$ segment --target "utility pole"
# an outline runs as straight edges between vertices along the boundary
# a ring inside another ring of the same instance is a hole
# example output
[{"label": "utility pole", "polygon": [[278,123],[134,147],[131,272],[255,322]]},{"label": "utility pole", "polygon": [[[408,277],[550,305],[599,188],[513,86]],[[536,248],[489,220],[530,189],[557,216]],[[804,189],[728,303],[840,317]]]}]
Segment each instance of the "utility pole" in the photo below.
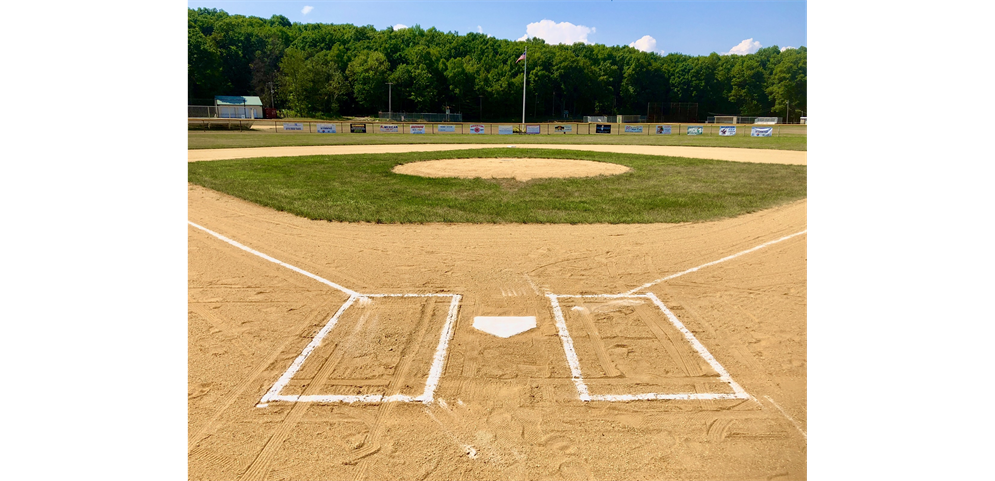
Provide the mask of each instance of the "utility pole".
[{"label": "utility pole", "polygon": [[527,63],[528,59],[527,54],[527,45],[524,53],[525,57],[525,63],[523,75],[523,104],[522,123],[524,129],[525,119],[525,108],[526,102],[525,98],[527,78]]},{"label": "utility pole", "polygon": [[786,111],[786,122],[784,123],[789,123],[790,119],[790,102],[791,101],[787,100]]},{"label": "utility pole", "polygon": [[481,122],[483,120],[482,111],[482,95],[479,96],[480,102],[480,113],[479,113]]},{"label": "utility pole", "polygon": [[388,82],[389,88],[389,120],[393,122],[392,115],[392,82]]},{"label": "utility pole", "polygon": [[275,109],[274,100],[275,95],[274,92],[274,87],[273,82],[269,82],[269,86],[271,91],[271,109]]}]

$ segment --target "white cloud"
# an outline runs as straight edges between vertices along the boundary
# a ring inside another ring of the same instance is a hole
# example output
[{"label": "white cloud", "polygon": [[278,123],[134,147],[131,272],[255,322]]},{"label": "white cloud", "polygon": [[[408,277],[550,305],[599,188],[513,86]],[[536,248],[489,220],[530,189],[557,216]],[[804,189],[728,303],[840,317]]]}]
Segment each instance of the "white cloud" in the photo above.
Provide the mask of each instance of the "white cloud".
[{"label": "white cloud", "polygon": [[794,49],[796,48],[791,46],[781,47],[780,51],[783,52],[789,49]]},{"label": "white cloud", "polygon": [[395,30],[395,31],[408,28],[408,26],[399,23],[393,26],[393,30]]},{"label": "white cloud", "polygon": [[567,22],[557,23],[551,20],[545,19],[538,22],[529,23],[526,28],[526,35],[516,40],[523,41],[530,37],[535,37],[542,38],[548,44],[572,44],[577,42],[590,43],[587,38],[588,34],[597,32],[595,28],[581,25],[577,25]]},{"label": "white cloud", "polygon": [[305,15],[309,14],[314,8],[313,6],[305,6],[301,11],[302,14]]},{"label": "white cloud", "polygon": [[477,27],[477,32],[479,33],[483,33],[482,27],[479,24]]},{"label": "white cloud", "polygon": [[723,55],[729,55],[733,54],[740,55],[752,54],[759,50],[762,46],[759,41],[754,41],[752,37],[744,40],[727,52],[723,53]]},{"label": "white cloud", "polygon": [[629,44],[629,46],[641,51],[646,52],[651,52],[655,50],[657,43],[656,39],[649,35],[645,35],[639,39]]}]

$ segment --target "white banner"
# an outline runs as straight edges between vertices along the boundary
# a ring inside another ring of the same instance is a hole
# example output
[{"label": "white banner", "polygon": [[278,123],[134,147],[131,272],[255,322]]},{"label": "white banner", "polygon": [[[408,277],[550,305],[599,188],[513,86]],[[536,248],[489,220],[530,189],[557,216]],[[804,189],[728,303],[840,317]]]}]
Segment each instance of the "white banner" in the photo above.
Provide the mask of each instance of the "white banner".
[{"label": "white banner", "polygon": [[541,129],[540,125],[526,125],[526,134],[540,134],[541,130]]},{"label": "white banner", "polygon": [[627,125],[625,126],[624,127],[624,132],[627,133],[643,133],[643,126],[633,126]]},{"label": "white banner", "polygon": [[778,120],[778,117],[757,117],[754,122],[756,124],[777,124]]},{"label": "white banner", "polygon": [[302,131],[303,129],[303,124],[301,123],[283,123],[283,127],[285,131]]},{"label": "white banner", "polygon": [[322,124],[318,123],[317,126],[317,133],[337,133],[337,129],[335,124]]},{"label": "white banner", "polygon": [[383,124],[379,126],[379,131],[382,133],[398,133],[399,131],[398,125],[387,124]]},{"label": "white banner", "polygon": [[553,133],[563,133],[572,132],[572,125],[554,125]]},{"label": "white banner", "polygon": [[772,137],[773,127],[752,127],[751,132],[751,136],[756,137]]},{"label": "white banner", "polygon": [[409,133],[412,134],[425,134],[425,125],[410,125],[409,128]]},{"label": "white banner", "polygon": [[514,133],[514,131],[513,126],[509,125],[505,126],[506,125],[500,125],[502,126],[498,126],[498,134],[503,135],[509,135]]},{"label": "white banner", "polygon": [[455,132],[455,125],[439,125],[438,127],[438,131],[441,132]]},{"label": "white banner", "polygon": [[721,126],[719,130],[719,135],[722,136],[735,136],[736,134],[736,127],[734,126]]},{"label": "white banner", "polygon": [[655,133],[658,134],[668,135],[671,134],[671,126],[669,125],[656,125],[655,128]]}]

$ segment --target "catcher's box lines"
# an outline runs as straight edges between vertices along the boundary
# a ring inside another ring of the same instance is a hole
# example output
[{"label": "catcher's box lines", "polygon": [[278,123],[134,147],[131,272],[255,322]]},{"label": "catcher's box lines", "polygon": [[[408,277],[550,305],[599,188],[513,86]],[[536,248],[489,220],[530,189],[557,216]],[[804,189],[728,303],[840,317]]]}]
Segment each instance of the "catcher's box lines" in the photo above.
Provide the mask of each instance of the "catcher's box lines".
[{"label": "catcher's box lines", "polygon": [[[432,403],[442,372],[449,343],[452,338],[461,295],[444,293],[430,294],[405,293],[401,294],[362,294],[260,252],[188,220],[188,224],[240,249],[304,275],[350,296],[261,399],[258,406],[265,407],[270,401],[299,402],[345,403],[413,402]],[[703,399],[749,399],[750,397],[694,336],[653,293],[637,294],[637,292],[674,278],[736,258],[806,233],[806,229],[699,266],[655,280],[621,294],[585,295],[571,295],[545,294],[551,304],[558,333],[561,339],[571,373],[572,380],[582,401],[623,401],[665,399],[680,400]],[[309,356],[352,304],[361,299],[391,297],[395,298],[440,297],[450,297],[451,301],[445,323],[436,349],[423,393],[419,396],[371,394],[367,395],[280,395],[281,390],[287,385]],[[583,380],[579,362],[559,304],[559,298],[646,298],[659,308],[671,324],[679,330],[695,350],[720,376],[719,380],[732,387],[733,393],[657,393],[602,395],[591,395]]]}]

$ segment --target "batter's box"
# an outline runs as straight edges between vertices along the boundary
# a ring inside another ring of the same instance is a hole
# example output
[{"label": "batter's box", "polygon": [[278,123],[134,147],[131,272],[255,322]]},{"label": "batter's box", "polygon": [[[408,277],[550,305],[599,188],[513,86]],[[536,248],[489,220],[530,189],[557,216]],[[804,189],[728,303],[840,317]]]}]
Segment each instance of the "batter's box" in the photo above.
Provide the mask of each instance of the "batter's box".
[{"label": "batter's box", "polygon": [[551,302],[557,327],[580,399],[584,401],[695,400],[748,399],[748,395],[697,339],[653,293],[625,295],[547,295]]},{"label": "batter's box", "polygon": [[431,402],[441,374],[449,342],[451,338],[461,296],[453,294],[369,294],[351,296],[312,340],[260,401],[260,406],[277,401],[326,403]]}]

